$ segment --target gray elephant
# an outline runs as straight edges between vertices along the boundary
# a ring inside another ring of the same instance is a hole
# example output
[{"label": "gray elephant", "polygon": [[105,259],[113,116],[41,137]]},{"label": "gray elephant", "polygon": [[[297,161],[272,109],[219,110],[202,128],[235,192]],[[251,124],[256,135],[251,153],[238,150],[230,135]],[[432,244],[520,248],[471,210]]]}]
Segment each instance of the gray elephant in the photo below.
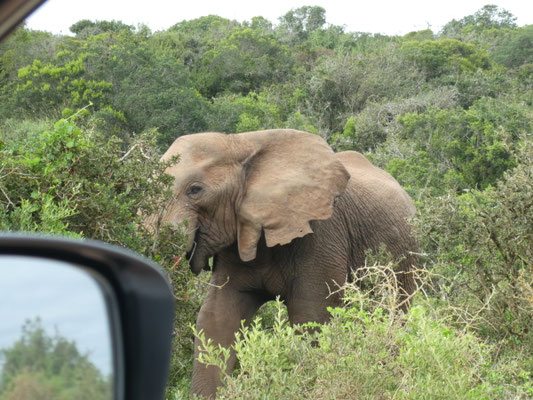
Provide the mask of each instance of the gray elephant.
[{"label": "gray elephant", "polygon": [[[407,309],[409,295],[413,293],[415,284],[411,271],[415,258],[416,245],[410,235],[407,219],[413,215],[415,208],[409,196],[389,174],[374,166],[360,153],[349,151],[335,154],[323,139],[316,135],[295,130],[281,129],[236,134],[206,133],[183,136],[175,141],[162,158],[166,160],[177,154],[181,155],[180,162],[166,171],[175,177],[172,200],[159,216],[160,221],[178,224],[185,219],[189,219],[190,239],[187,257],[194,274],[209,269],[209,259],[214,256],[210,288],[197,318],[197,328],[216,343],[230,348],[243,319],[248,322],[262,304],[279,296],[286,304],[291,323],[324,322],[330,318],[326,307],[341,305],[342,293],[330,294],[330,289],[344,283],[356,269],[365,264],[365,250],[379,248],[382,243],[400,260],[398,278],[402,291],[403,308]],[[214,367],[207,367],[195,360],[191,392],[213,398],[220,383],[220,371]],[[227,364],[228,372],[234,367],[235,357],[234,353]],[[196,357],[201,350],[197,340],[195,344]]]}]

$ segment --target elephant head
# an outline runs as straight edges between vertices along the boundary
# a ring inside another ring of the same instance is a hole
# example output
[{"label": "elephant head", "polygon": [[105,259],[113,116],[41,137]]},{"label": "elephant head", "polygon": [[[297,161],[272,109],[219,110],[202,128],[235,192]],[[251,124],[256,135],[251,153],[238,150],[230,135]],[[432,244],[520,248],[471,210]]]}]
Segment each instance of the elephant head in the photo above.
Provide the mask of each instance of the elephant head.
[{"label": "elephant head", "polygon": [[350,177],[347,171],[324,140],[312,134],[294,130],[268,130],[228,135],[220,133],[205,133],[182,136],[175,141],[161,159],[166,160],[179,153],[180,161],[165,171],[174,177],[173,196],[160,215],[160,221],[177,224],[187,219],[190,236],[188,258],[193,272],[197,274],[208,267],[209,258],[237,241],[240,259],[245,262],[256,259],[257,245],[263,233],[267,247],[283,245],[312,232],[309,221],[327,219],[332,215],[334,199],[343,192]]}]

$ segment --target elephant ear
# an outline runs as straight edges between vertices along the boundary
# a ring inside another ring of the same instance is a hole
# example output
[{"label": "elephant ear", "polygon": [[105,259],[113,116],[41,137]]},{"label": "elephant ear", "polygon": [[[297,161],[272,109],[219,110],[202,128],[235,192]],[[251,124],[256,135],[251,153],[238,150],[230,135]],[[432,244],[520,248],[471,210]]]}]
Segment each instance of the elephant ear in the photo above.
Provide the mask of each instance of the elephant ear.
[{"label": "elephant ear", "polygon": [[239,134],[243,140],[248,141],[256,151],[245,161],[245,193],[238,211],[238,242],[240,258],[244,261],[250,261],[256,258],[257,244],[264,230],[266,245],[270,247],[287,244],[296,238],[302,237],[312,232],[310,220],[324,220],[330,218],[333,212],[334,199],[344,191],[350,176],[347,171],[324,140],[317,135],[293,130],[271,130]]}]

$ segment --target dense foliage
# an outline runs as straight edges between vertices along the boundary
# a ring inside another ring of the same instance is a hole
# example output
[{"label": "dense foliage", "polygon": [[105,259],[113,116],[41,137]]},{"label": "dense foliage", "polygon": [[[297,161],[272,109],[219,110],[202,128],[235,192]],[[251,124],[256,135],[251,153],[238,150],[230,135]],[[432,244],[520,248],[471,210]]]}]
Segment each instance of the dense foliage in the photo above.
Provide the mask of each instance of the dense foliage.
[{"label": "dense foliage", "polygon": [[180,135],[201,131],[239,132],[279,127],[302,129],[322,136],[337,150],[356,150],[366,153],[373,162],[393,174],[415,199],[419,210],[415,223],[422,250],[427,287],[415,299],[415,307],[404,323],[396,323],[386,311],[354,309],[332,310],[333,322],[314,336],[293,336],[293,330],[270,304],[262,312],[262,322],[245,329],[237,346],[241,368],[226,379],[225,398],[467,398],[532,398],[533,340],[531,331],[533,310],[533,143],[532,133],[533,73],[533,26],[518,27],[512,14],[489,4],[470,16],[448,22],[440,32],[424,30],[397,37],[350,31],[328,23],[323,7],[301,7],[281,16],[277,25],[259,16],[242,23],[213,15],[179,23],[164,31],[152,32],[145,26],[133,27],[118,21],[79,21],[71,27],[72,37],[20,28],[0,45],[0,230],[38,231],[98,239],[128,247],[157,260],[168,272],[174,286],[178,314],[168,399],[187,398],[191,369],[193,333],[190,328],[205,290],[205,282],[192,277],[183,259],[183,238],[167,227],[156,238],[143,228],[141,216],[150,214],[166,200],[170,183],[158,156]]}]

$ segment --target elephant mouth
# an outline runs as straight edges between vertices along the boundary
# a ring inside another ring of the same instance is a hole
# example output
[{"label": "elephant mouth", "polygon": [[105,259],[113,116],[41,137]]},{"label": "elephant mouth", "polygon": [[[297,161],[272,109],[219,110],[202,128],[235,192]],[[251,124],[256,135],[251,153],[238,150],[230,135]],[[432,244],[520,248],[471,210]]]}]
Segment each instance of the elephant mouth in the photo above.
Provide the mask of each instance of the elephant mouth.
[{"label": "elephant mouth", "polygon": [[189,249],[186,253],[186,258],[188,261],[192,272],[197,275],[203,270],[209,270],[209,260],[210,256],[202,244],[198,230],[197,230],[189,244]]}]

